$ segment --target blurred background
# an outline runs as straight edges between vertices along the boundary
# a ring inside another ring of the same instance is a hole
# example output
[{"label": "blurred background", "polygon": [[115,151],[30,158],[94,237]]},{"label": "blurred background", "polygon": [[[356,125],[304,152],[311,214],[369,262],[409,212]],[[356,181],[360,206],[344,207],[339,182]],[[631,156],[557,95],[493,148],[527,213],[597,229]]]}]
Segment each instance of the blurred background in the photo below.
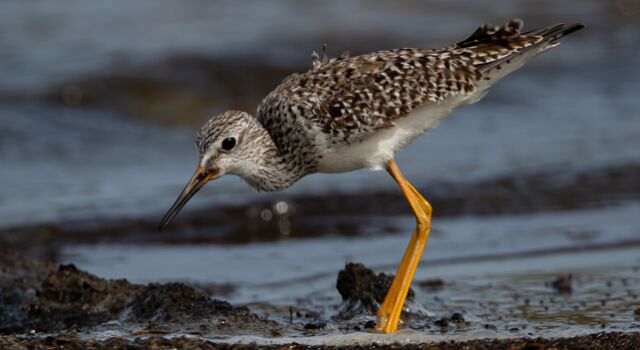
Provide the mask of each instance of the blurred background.
[{"label": "blurred background", "polygon": [[[311,50],[320,51],[325,42],[330,56],[404,47],[442,47],[465,38],[484,22],[503,23],[514,17],[523,18],[527,30],[562,22],[583,22],[588,28],[566,38],[561,45],[496,85],[483,101],[456,114],[396,156],[405,173],[435,206],[434,231],[417,279],[445,278],[454,285],[435,303],[427,292],[422,300],[427,309],[441,310],[460,305],[481,318],[484,311],[468,299],[500,296],[487,285],[521,286],[524,294],[553,293],[542,284],[557,274],[573,273],[581,300],[597,303],[605,280],[620,277],[632,281],[632,287],[621,287],[612,311],[628,309],[638,283],[632,267],[640,265],[640,99],[640,2],[636,0],[583,0],[579,1],[501,0],[469,3],[445,1],[210,1],[194,0],[84,1],[4,0],[0,6],[0,242],[63,262],[71,262],[101,277],[130,279],[134,282],[181,280],[229,286],[234,292],[225,296],[233,302],[287,304],[302,300],[322,307],[338,303],[334,285],[335,273],[348,261],[362,261],[381,271],[393,271],[413,230],[413,219],[397,188],[386,173],[365,171],[336,175],[312,175],[282,193],[255,193],[239,179],[228,177],[210,184],[190,202],[167,232],[157,233],[154,228],[195,169],[197,157],[193,143],[196,130],[207,118],[232,107],[254,113],[259,101],[288,74],[311,68]],[[631,314],[610,319],[611,310],[599,310],[575,322],[587,326],[630,321]],[[572,309],[569,303],[555,318],[542,309],[521,311],[540,315],[541,329],[562,321]]]}]

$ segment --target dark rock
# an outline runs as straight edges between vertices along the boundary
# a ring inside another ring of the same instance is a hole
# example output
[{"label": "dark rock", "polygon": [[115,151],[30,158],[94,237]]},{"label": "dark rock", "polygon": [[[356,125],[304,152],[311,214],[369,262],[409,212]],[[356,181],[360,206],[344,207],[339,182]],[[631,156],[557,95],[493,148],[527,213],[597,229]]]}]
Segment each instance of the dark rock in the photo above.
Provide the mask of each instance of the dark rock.
[{"label": "dark rock", "polygon": [[[349,319],[356,315],[363,314],[371,315],[375,314],[383,302],[387,292],[390,287],[393,280],[393,276],[382,273],[376,274],[374,271],[359,263],[348,263],[343,270],[339,271],[337,282],[337,288],[342,298],[344,305],[342,310],[338,316],[344,319]],[[413,300],[414,296],[414,292],[410,289],[407,295],[407,300]]]}]

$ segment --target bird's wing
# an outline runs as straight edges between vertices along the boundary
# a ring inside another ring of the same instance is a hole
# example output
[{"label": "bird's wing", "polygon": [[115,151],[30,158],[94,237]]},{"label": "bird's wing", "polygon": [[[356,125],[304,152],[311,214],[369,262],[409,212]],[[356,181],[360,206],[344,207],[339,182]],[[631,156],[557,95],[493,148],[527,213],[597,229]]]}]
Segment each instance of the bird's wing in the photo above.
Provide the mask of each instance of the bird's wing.
[{"label": "bird's wing", "polygon": [[375,130],[393,126],[398,119],[408,115],[412,110],[421,105],[441,103],[453,97],[473,96],[483,79],[489,78],[489,73],[506,61],[533,47],[539,47],[543,44],[553,45],[558,38],[549,34],[558,35],[565,26],[556,26],[524,34],[520,32],[522,21],[512,20],[502,27],[486,25],[478,29],[468,38],[447,48],[431,50],[417,49],[403,49],[377,52],[353,57],[342,57],[331,60],[314,60],[314,68],[307,73],[291,75],[260,104],[257,117],[268,129],[286,131],[278,127],[284,117],[282,112],[291,118],[307,123],[306,128],[317,127],[334,139],[346,142],[361,140]]}]

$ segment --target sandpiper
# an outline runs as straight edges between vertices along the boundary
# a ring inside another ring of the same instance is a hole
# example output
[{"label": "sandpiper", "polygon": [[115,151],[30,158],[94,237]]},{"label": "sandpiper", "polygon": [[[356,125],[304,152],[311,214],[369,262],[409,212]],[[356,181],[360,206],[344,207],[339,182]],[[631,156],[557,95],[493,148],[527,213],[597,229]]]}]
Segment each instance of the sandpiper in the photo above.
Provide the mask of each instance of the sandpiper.
[{"label": "sandpiper", "polygon": [[314,52],[312,69],[304,73],[290,75],[259,104],[256,117],[241,111],[227,111],[210,119],[198,132],[196,142],[200,160],[195,173],[161,222],[160,229],[164,228],[194,194],[208,182],[227,174],[238,175],[259,191],[276,191],[289,187],[304,176],[314,173],[336,173],[353,171],[361,168],[386,169],[397,183],[410,205],[417,220],[417,225],[393,282],[377,315],[377,330],[388,333],[396,331],[407,293],[430,232],[432,207],[403,175],[394,160],[394,154],[459,108],[476,102],[482,98],[493,84],[531,60],[535,55],[559,45],[559,39],[582,28],[581,24],[558,24],[547,28],[521,33],[522,21],[514,18],[503,26],[483,25],[466,39],[448,47],[439,49],[408,48],[377,52],[351,57],[345,54],[331,60],[324,54],[322,59]]}]

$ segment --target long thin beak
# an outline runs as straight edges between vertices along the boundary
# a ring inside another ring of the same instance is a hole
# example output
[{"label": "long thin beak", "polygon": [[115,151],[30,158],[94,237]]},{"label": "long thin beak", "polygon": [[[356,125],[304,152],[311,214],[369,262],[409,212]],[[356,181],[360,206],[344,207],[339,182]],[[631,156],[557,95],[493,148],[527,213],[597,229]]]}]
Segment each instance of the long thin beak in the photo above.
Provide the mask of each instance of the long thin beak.
[{"label": "long thin beak", "polygon": [[163,230],[178,213],[189,200],[208,182],[217,177],[219,171],[217,170],[209,171],[198,165],[196,171],[183,190],[174,203],[165,215],[159,225],[158,230]]}]

